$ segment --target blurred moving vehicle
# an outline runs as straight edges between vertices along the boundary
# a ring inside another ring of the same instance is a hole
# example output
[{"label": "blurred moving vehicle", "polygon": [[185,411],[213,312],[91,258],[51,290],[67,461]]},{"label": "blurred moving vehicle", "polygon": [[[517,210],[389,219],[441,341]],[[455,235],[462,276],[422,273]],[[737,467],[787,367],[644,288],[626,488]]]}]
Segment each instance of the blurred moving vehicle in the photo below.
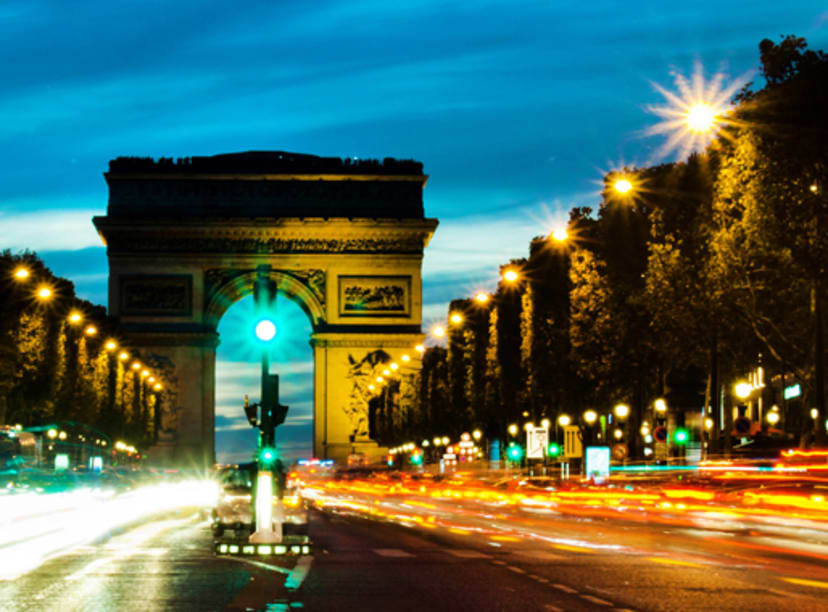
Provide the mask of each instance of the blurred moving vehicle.
[{"label": "blurred moving vehicle", "polygon": [[[258,467],[255,462],[224,466],[218,469],[216,476],[219,487],[219,493],[216,505],[212,512],[212,530],[215,537],[222,537],[226,530],[232,530],[236,537],[250,533],[256,529],[255,502]],[[283,468],[281,472],[274,469],[272,498],[274,526],[278,520],[281,505],[283,510],[282,533],[286,535],[307,535],[307,510],[304,502],[295,486],[286,486]]]}]

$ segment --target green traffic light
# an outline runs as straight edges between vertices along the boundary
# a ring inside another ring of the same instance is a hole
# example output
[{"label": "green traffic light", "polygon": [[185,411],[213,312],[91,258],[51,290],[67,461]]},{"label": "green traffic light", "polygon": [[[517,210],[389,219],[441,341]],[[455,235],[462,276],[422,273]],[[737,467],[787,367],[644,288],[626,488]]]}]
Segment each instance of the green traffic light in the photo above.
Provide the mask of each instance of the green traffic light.
[{"label": "green traffic light", "polygon": [[523,448],[517,444],[513,444],[508,447],[507,454],[508,458],[513,461],[520,461],[523,456]]},{"label": "green traffic light", "polygon": [[551,443],[548,447],[548,454],[551,456],[557,456],[559,455],[561,451],[561,446],[556,443]]},{"label": "green traffic light", "polygon": [[274,449],[270,448],[262,448],[259,453],[259,458],[262,464],[266,467],[272,465],[276,458],[276,453]]},{"label": "green traffic light", "polygon": [[421,454],[415,453],[410,456],[410,463],[414,465],[421,465],[423,460],[423,456]]},{"label": "green traffic light", "polygon": [[687,443],[689,439],[689,434],[687,430],[682,428],[677,428],[674,433],[674,440],[676,444],[683,445]]}]

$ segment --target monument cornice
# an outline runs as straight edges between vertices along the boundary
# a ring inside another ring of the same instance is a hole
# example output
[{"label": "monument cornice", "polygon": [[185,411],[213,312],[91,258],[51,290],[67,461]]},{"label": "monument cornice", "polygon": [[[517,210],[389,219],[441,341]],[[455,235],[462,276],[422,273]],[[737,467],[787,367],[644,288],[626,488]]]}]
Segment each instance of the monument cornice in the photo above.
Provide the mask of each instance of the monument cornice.
[{"label": "monument cornice", "polygon": [[281,253],[421,253],[428,243],[438,223],[436,219],[294,218],[237,218],[177,219],[150,217],[140,218],[102,216],[92,219],[105,244],[115,253],[167,252],[276,254]]},{"label": "monument cornice", "polygon": [[413,345],[420,343],[425,337],[423,333],[371,334],[351,334],[339,332],[337,333],[312,333],[310,342],[311,346],[327,348],[374,347],[411,349]]},{"label": "monument cornice", "polygon": [[229,173],[223,174],[207,173],[199,174],[177,173],[160,174],[156,173],[120,173],[108,172],[103,174],[107,181],[130,181],[137,180],[168,181],[183,180],[228,181],[232,180],[251,181],[334,181],[389,182],[419,182],[424,187],[429,177],[428,175],[394,175],[372,174],[326,174],[292,173],[259,174],[249,173]]}]

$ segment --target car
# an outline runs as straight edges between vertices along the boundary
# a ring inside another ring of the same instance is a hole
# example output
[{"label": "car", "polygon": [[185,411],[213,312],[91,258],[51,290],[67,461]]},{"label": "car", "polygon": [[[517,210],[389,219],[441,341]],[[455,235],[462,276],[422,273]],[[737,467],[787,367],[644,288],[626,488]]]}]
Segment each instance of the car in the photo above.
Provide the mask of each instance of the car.
[{"label": "car", "polygon": [[[237,537],[254,531],[256,522],[255,511],[255,501],[258,467],[256,463],[246,463],[235,465],[223,466],[218,471],[216,477],[219,487],[219,493],[216,505],[212,512],[211,528],[216,538],[223,536],[227,530],[232,530]],[[278,471],[274,471],[272,504],[274,528],[282,515],[282,532],[286,535],[307,535],[307,511],[305,503],[297,489],[293,487],[285,487]]]}]

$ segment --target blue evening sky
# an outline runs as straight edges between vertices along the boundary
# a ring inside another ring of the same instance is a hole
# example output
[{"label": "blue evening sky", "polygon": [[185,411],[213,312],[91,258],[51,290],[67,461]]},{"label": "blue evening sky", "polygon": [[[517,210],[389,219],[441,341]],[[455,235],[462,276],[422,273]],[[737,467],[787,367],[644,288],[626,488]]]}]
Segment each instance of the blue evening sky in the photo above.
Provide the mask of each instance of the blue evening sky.
[{"label": "blue evening sky", "polygon": [[[663,138],[643,135],[657,120],[646,108],[664,102],[652,83],[674,89],[674,70],[689,76],[698,60],[709,77],[721,71],[733,79],[757,68],[759,40],[792,33],[807,38],[812,48],[828,48],[828,9],[823,1],[637,2],[404,1],[352,0],[214,2],[7,0],[0,5],[0,157],[0,248],[35,249],[55,272],[73,280],[81,297],[106,304],[106,256],[89,218],[106,210],[106,161],[119,155],[180,157],[250,150],[284,150],[331,156],[415,158],[430,176],[425,192],[426,212],[441,222],[424,261],[425,320],[444,318],[447,301],[494,285],[498,264],[526,254],[528,240],[564,220],[572,205],[596,205],[601,174],[623,163],[643,165],[656,160]],[[251,433],[240,418],[240,395],[258,395],[256,363],[227,339],[243,333],[244,300],[230,310],[220,326],[217,433],[221,460],[241,456]],[[283,395],[293,407],[288,425],[280,430],[289,455],[309,452],[311,412],[310,352],[304,340],[283,364]],[[302,311],[288,303],[283,310],[308,332]]]}]

